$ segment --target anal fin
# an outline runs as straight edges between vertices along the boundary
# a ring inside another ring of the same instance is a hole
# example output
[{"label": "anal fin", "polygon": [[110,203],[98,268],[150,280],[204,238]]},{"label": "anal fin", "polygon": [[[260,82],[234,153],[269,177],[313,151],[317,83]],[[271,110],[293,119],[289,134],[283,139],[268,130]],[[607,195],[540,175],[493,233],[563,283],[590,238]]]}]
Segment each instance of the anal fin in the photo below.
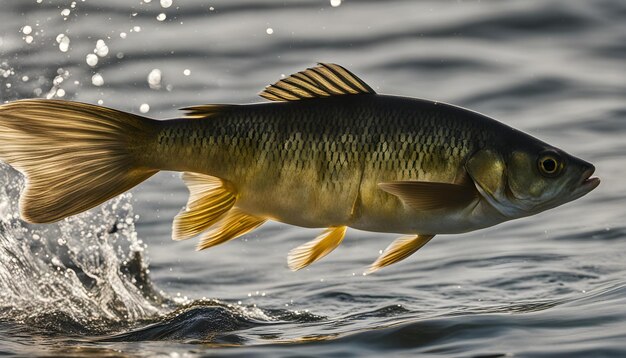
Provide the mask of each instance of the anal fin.
[{"label": "anal fin", "polygon": [[246,213],[234,206],[216,225],[216,227],[202,236],[196,250],[203,250],[211,247],[231,240],[241,236],[253,230],[264,223],[267,219],[258,217]]},{"label": "anal fin", "polygon": [[340,245],[344,238],[347,227],[346,226],[330,227],[322,234],[310,241],[291,250],[288,255],[288,266],[292,271],[296,271],[308,266],[309,265],[327,255]]},{"label": "anal fin", "polygon": [[177,215],[174,220],[172,234],[173,240],[182,240],[191,238],[206,230],[214,224],[225,214],[232,208],[236,200],[235,190],[230,184],[225,182],[218,178],[206,175],[186,172],[182,177],[189,190],[190,194],[186,208]]},{"label": "anal fin", "polygon": [[408,257],[417,251],[432,239],[435,235],[417,235],[415,236],[407,236],[401,237],[392,242],[379,257],[368,269],[365,273],[368,274],[375,272],[382,268],[398,262]]}]

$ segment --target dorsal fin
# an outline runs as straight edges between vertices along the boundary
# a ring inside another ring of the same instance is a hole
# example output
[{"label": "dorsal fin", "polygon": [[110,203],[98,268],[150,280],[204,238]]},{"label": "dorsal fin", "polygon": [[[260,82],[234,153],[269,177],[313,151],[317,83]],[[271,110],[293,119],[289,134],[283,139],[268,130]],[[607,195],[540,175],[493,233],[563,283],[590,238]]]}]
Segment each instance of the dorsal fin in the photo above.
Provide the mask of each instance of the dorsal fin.
[{"label": "dorsal fin", "polygon": [[336,64],[324,63],[319,63],[318,65],[292,75],[266,87],[259,95],[262,97],[272,101],[292,101],[305,99],[318,98],[340,95],[375,94],[376,92],[369,86],[355,75],[343,67]]},{"label": "dorsal fin", "polygon": [[184,117],[189,118],[206,118],[214,116],[229,110],[237,106],[238,105],[232,104],[204,104],[206,105],[201,105],[182,108],[179,109],[186,112]]}]

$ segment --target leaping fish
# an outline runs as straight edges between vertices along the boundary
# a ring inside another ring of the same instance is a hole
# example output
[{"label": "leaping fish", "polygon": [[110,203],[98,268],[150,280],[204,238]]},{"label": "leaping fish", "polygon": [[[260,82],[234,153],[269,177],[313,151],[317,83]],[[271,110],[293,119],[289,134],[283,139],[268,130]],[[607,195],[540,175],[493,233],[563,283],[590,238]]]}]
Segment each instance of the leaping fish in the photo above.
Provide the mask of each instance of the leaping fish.
[{"label": "leaping fish", "polygon": [[436,235],[462,233],[489,227],[509,220],[529,216],[582,197],[600,185],[593,165],[484,115],[466,109],[436,101],[376,94],[370,86],[340,65],[323,63],[285,78],[265,88],[259,95],[272,102],[240,105],[212,104],[184,108],[185,117],[160,121],[96,105],[60,100],[28,99],[0,105],[0,158],[25,174],[27,181],[20,198],[20,216],[30,223],[50,223],[88,210],[130,189],[161,170],[180,171],[190,193],[186,206],[173,220],[172,239],[183,240],[200,236],[199,251],[245,235],[270,220],[308,228],[326,228],[318,237],[288,252],[288,268],[297,271],[324,257],[340,245],[348,227],[367,231],[405,234],[391,244],[368,269],[370,273],[412,255]]}]

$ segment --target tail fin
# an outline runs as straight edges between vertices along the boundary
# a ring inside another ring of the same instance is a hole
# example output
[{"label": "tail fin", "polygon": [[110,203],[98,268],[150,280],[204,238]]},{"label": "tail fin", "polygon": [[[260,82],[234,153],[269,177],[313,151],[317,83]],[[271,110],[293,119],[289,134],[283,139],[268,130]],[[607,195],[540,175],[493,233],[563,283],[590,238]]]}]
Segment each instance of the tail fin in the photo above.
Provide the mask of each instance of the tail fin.
[{"label": "tail fin", "polygon": [[147,118],[103,107],[83,103],[55,100],[33,100],[14,101],[0,106],[0,158],[26,175],[27,185],[20,198],[20,208],[22,219],[34,223],[44,223],[53,222],[89,209],[128,190],[156,173],[157,169],[142,166],[139,159],[156,128],[156,122]]}]

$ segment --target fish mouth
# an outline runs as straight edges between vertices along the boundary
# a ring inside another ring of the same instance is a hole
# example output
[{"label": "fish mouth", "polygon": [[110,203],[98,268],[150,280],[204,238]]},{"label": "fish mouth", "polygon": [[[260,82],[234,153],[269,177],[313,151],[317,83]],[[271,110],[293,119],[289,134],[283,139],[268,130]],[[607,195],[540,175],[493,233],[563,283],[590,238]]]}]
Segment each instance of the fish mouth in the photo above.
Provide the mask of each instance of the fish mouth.
[{"label": "fish mouth", "polygon": [[595,171],[595,167],[592,166],[592,167],[583,172],[582,178],[583,178],[581,183],[580,185],[582,189],[586,192],[588,192],[596,188],[600,183],[600,178],[598,177],[592,177],[592,176]]}]

